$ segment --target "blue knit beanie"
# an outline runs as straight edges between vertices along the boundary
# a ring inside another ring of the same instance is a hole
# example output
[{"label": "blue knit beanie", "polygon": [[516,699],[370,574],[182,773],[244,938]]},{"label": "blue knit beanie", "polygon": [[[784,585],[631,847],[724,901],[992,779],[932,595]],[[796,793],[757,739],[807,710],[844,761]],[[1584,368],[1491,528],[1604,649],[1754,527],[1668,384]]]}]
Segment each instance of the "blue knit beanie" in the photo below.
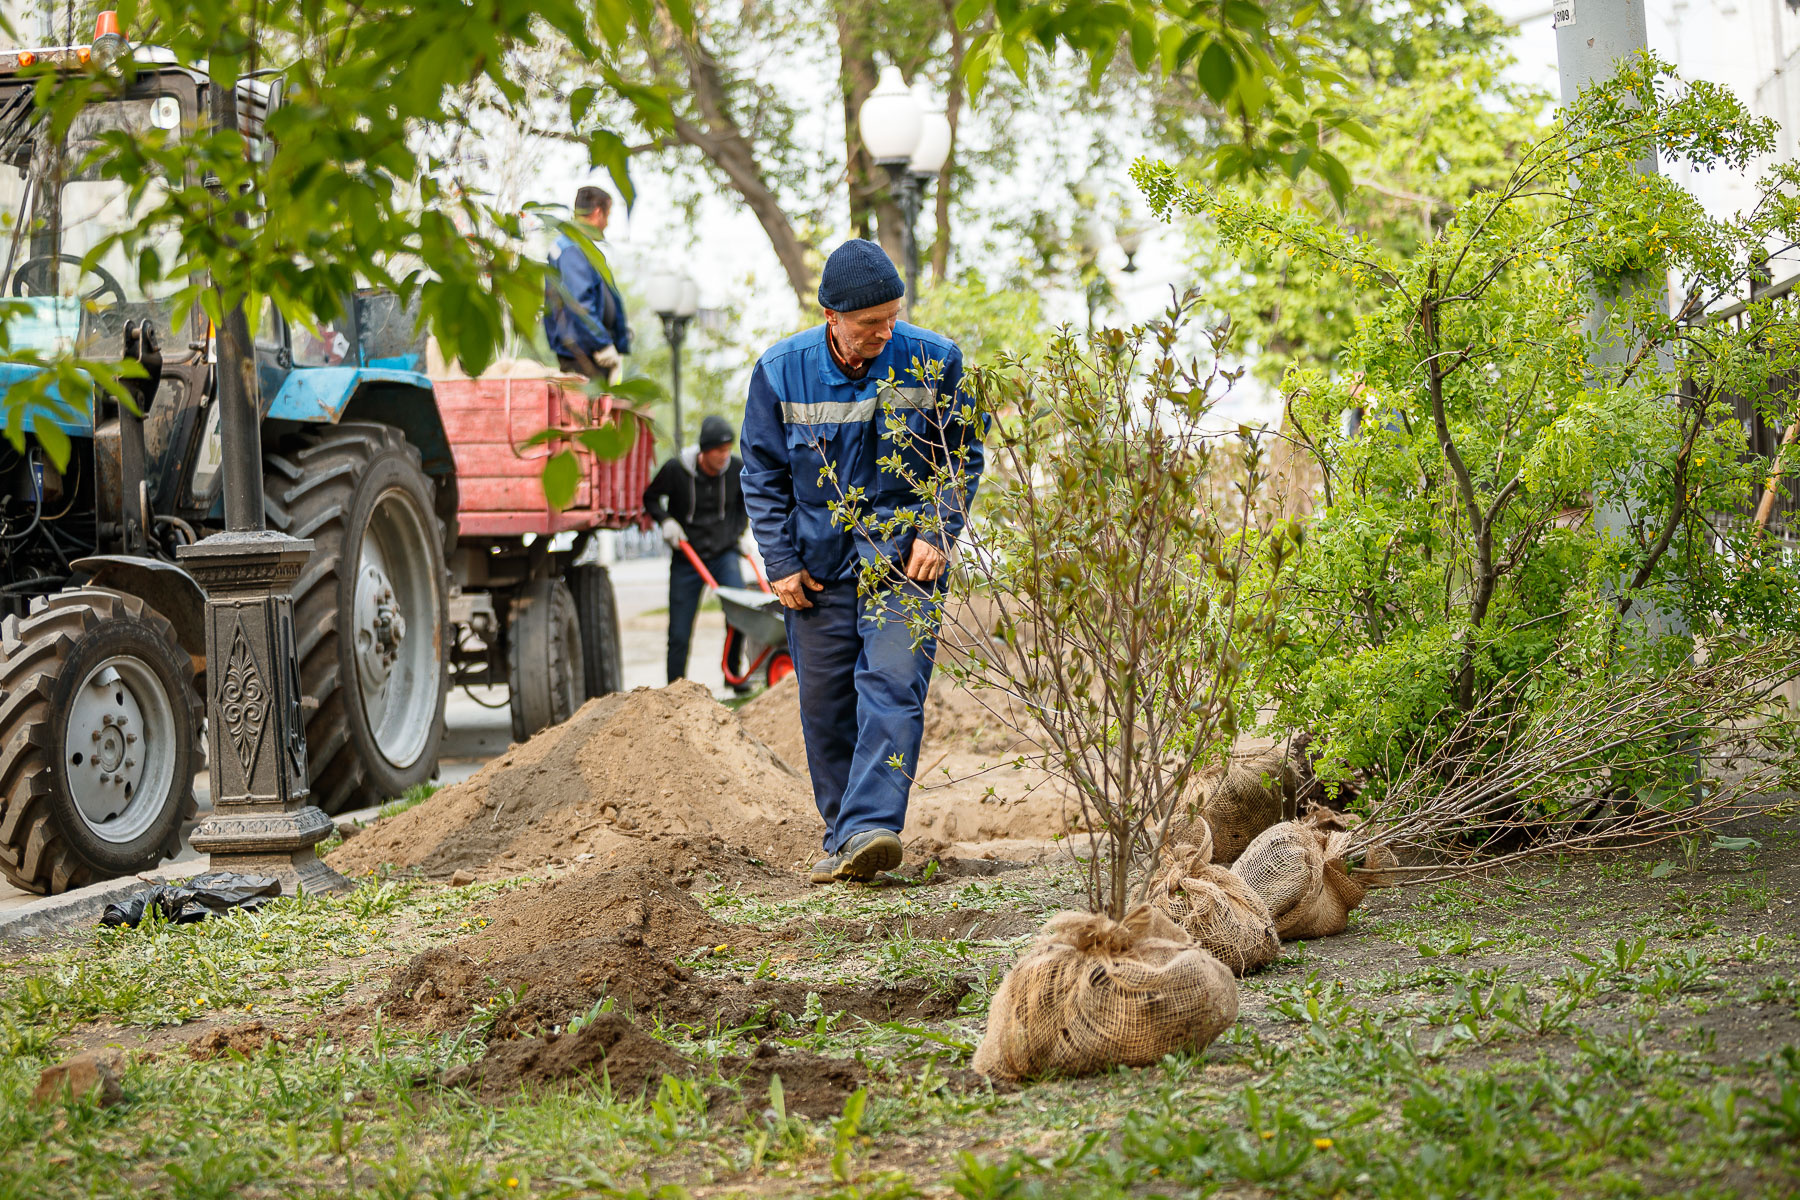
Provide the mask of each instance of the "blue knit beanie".
[{"label": "blue knit beanie", "polygon": [[906,292],[903,281],[891,261],[878,244],[867,239],[851,239],[839,246],[829,257],[823,271],[817,299],[824,308],[839,312],[851,312],[872,307],[902,298]]}]

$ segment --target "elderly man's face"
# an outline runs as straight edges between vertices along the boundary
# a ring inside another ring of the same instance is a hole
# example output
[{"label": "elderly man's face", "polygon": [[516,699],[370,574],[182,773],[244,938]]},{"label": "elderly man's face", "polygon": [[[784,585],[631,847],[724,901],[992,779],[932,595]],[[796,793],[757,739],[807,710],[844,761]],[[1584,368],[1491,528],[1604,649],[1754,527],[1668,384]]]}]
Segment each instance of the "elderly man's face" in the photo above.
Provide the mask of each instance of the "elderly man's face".
[{"label": "elderly man's face", "polygon": [[877,306],[845,313],[825,310],[826,319],[840,351],[866,360],[877,357],[892,338],[902,302],[897,299]]}]

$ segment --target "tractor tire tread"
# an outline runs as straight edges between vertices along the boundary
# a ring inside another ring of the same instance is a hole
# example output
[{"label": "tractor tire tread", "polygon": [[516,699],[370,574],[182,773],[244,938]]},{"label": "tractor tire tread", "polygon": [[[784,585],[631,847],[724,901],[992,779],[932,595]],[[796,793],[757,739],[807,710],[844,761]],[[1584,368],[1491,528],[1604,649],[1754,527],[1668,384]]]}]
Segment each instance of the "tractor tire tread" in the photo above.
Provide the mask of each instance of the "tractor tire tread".
[{"label": "tractor tire tread", "polygon": [[[107,620],[128,619],[147,625],[172,649],[180,647],[173,625],[140,597],[101,589],[81,589],[48,596],[23,618],[8,618],[0,632],[0,872],[14,885],[31,893],[60,892],[92,881],[94,869],[78,855],[58,828],[49,804],[54,783],[52,685],[56,670],[83,636]],[[197,807],[190,778],[180,787],[179,817],[157,851],[159,858],[173,857],[181,848],[180,824],[194,817]],[[189,708],[190,727],[197,733],[202,728],[200,695],[195,687],[191,659],[181,652],[171,656],[184,677],[180,696]]]},{"label": "tractor tire tread", "polygon": [[[314,553],[291,588],[302,694],[315,702],[305,716],[312,803],[331,814],[382,802],[391,797],[377,794],[351,732],[345,676],[339,660],[339,638],[344,632],[337,587],[357,485],[369,466],[390,453],[402,455],[417,469],[422,461],[420,454],[397,427],[374,422],[346,421],[297,434],[280,452],[266,455],[265,483],[271,506],[281,511],[285,533],[314,541]],[[441,519],[428,506],[425,516],[441,525]]]}]

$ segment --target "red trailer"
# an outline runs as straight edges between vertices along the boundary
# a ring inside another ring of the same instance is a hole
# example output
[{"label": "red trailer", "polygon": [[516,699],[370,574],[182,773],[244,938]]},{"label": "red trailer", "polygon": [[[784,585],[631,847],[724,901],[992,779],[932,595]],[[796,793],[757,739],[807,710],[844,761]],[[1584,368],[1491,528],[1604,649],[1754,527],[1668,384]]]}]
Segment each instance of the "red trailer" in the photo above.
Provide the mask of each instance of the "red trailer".
[{"label": "red trailer", "polygon": [[[458,539],[451,561],[451,682],[468,687],[507,683],[515,741],[568,717],[586,698],[622,689],[620,634],[610,575],[599,558],[597,531],[648,525],[641,498],[656,464],[650,419],[606,396],[588,397],[579,378],[434,379],[434,391],[456,467]],[[559,512],[548,507],[540,480],[544,460],[565,446],[561,441],[524,446],[540,430],[558,429],[573,433],[610,420],[634,422],[638,431],[627,456],[609,463],[582,454],[583,473],[572,506]]]}]

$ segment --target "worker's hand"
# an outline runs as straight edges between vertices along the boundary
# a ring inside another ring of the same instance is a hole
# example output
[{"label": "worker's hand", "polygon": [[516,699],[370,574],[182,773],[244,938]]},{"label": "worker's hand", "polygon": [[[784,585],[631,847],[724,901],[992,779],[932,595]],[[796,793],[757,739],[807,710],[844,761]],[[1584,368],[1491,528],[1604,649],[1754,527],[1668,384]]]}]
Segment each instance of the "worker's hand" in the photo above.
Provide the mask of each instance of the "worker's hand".
[{"label": "worker's hand", "polygon": [[904,572],[907,578],[916,582],[925,583],[935,582],[943,573],[947,565],[947,556],[939,549],[921,537],[915,537],[905,565]]},{"label": "worker's hand", "polygon": [[664,519],[660,524],[659,530],[666,543],[673,549],[677,549],[686,536],[685,532],[679,522],[672,517]]},{"label": "worker's hand", "polygon": [[754,559],[756,554],[756,545],[752,534],[747,530],[739,539],[737,543],[737,549],[744,558]]},{"label": "worker's hand", "polygon": [[596,365],[610,372],[622,366],[622,357],[616,346],[610,344],[596,352],[593,356],[593,360]]},{"label": "worker's hand", "polygon": [[813,607],[806,595],[807,590],[816,591],[823,591],[824,585],[814,580],[807,570],[803,569],[799,572],[771,582],[771,588],[784,607],[797,610]]}]

